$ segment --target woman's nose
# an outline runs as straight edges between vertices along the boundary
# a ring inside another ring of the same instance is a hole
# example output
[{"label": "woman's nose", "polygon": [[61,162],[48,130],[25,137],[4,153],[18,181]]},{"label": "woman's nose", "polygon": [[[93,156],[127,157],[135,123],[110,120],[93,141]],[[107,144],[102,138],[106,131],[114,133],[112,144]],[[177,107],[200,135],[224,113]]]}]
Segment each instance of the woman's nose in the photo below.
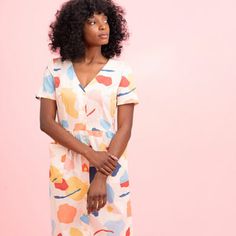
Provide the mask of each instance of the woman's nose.
[{"label": "woman's nose", "polygon": [[99,28],[104,30],[106,28],[105,25],[106,24],[102,24],[99,26],[101,27]]}]

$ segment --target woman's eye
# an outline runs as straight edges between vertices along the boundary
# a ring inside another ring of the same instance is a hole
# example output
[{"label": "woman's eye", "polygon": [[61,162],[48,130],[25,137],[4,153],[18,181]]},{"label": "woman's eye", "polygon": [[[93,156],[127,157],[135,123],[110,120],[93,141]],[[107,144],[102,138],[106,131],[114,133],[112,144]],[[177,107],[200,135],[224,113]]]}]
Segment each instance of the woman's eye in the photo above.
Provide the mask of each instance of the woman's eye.
[{"label": "woman's eye", "polygon": [[95,22],[94,20],[87,20],[88,24],[92,25],[96,23]]},{"label": "woman's eye", "polygon": [[[88,20],[88,22],[91,26],[92,25],[96,24],[96,21],[90,20]],[[104,20],[105,23],[109,23],[108,22],[107,18],[106,20]]]}]

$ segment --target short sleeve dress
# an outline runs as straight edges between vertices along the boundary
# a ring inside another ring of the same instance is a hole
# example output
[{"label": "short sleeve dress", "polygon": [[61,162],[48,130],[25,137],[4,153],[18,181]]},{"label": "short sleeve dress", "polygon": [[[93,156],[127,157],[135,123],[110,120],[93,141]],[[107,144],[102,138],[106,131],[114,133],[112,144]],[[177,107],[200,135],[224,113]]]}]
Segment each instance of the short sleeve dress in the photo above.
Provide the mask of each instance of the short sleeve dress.
[{"label": "short sleeve dress", "polygon": [[[117,106],[129,103],[139,104],[139,99],[137,93],[136,85],[130,65],[121,60],[111,58],[90,82],[86,87],[82,86],[79,81],[74,70],[72,62],[69,60],[62,61],[61,57],[50,59],[44,71],[43,78],[39,88],[35,96],[37,99],[44,98],[55,100],[57,105],[57,112],[56,119],[58,123],[80,141],[88,145],[97,151],[106,151],[117,130]],[[131,195],[129,185],[128,167],[127,150],[124,151],[119,160],[116,168],[113,172],[107,179],[107,201],[105,206],[98,211],[87,214],[87,192],[90,184],[97,170],[91,167],[87,159],[82,155],[71,150],[55,141],[49,142],[49,156],[50,160],[49,175],[49,192],[51,208],[51,214],[52,236],[128,236],[132,235]]]}]

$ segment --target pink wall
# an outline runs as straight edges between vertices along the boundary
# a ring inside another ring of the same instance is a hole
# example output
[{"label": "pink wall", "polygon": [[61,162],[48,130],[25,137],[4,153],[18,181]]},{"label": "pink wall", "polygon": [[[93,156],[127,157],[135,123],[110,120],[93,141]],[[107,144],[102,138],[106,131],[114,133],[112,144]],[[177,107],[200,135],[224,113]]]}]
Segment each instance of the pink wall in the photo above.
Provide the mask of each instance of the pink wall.
[{"label": "pink wall", "polygon": [[[131,36],[122,57],[133,66],[139,90],[140,104],[136,107],[132,138],[129,144],[129,161],[130,179],[133,201],[135,236],[236,236],[236,192],[235,188],[236,170],[236,113],[235,109],[236,101],[236,27],[235,23],[236,2],[232,0],[218,1],[207,0],[203,1],[172,0],[160,1],[153,0],[139,1],[118,0],[126,8]],[[33,97],[41,81],[42,72],[50,55],[47,45],[47,34],[48,26],[58,8],[63,1],[0,1],[1,53],[1,78],[0,97],[1,131],[0,139],[1,145],[1,158],[0,175],[1,185],[0,210],[1,235],[45,236],[50,235],[50,226],[48,192],[48,153],[47,146],[50,138],[39,130],[39,101]]]}]

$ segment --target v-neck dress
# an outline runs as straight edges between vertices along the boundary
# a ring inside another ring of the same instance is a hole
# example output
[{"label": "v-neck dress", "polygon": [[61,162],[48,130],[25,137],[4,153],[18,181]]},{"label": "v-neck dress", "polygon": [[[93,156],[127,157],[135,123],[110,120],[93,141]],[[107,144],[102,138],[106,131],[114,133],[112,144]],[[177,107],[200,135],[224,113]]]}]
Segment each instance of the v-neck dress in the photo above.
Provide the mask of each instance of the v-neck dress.
[{"label": "v-neck dress", "polygon": [[[85,87],[81,85],[70,60],[66,60],[62,62],[61,57],[50,59],[44,71],[42,80],[38,90],[35,95],[36,99],[45,98],[55,100],[57,105],[56,121],[77,139],[97,151],[106,151],[111,141],[117,130],[117,106],[124,104],[131,103],[138,104],[139,100],[137,92],[136,85],[131,66],[124,61],[111,58]],[[131,206],[131,195],[129,183],[127,149],[121,155],[116,168],[110,176],[108,176],[106,184],[107,190],[107,201],[105,206],[98,211],[87,214],[87,192],[90,184],[97,170],[90,165],[89,161],[82,155],[73,151],[53,140],[49,144],[49,157],[50,161],[49,172],[49,192],[51,208],[51,214],[52,236],[129,236],[133,235]]]}]

